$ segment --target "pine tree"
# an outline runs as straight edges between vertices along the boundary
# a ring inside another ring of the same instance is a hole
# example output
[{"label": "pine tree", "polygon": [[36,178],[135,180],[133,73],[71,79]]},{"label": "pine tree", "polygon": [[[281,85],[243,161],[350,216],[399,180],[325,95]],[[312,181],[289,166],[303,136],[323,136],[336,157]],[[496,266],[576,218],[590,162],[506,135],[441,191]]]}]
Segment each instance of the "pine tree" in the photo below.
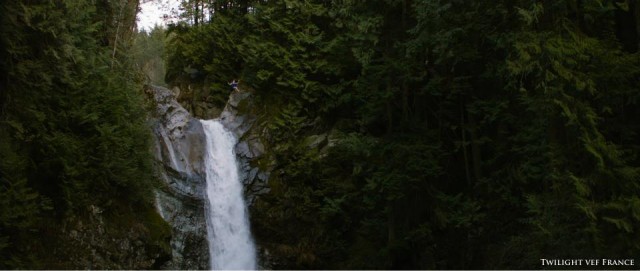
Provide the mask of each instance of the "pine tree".
[{"label": "pine tree", "polygon": [[[0,266],[6,268],[80,268],[62,260],[51,260],[57,256],[47,249],[58,244],[58,253],[73,244],[73,240],[63,238],[63,224],[75,219],[85,219],[90,206],[107,209],[116,214],[145,213],[152,208],[149,201],[149,190],[152,184],[149,130],[145,121],[146,116],[138,74],[127,60],[128,36],[133,28],[133,22],[137,1],[119,1],[115,2],[72,0],[39,2],[15,1],[1,5],[3,15],[0,30],[2,79],[1,83],[0,140],[0,175],[2,202],[0,206]],[[133,219],[147,230],[162,226],[144,218]],[[98,13],[96,6],[107,5],[106,11]],[[113,225],[130,221],[108,221]]]}]

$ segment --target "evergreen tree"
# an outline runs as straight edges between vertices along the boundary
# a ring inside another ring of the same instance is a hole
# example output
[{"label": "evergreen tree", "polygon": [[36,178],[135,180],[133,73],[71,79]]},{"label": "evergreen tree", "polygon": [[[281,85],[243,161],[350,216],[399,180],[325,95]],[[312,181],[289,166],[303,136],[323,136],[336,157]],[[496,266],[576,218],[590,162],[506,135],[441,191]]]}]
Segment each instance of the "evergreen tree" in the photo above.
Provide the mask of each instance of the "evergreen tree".
[{"label": "evergreen tree", "polygon": [[638,52],[638,5],[633,1],[513,1],[469,2],[450,0],[422,1],[281,1],[249,1],[247,8],[214,15],[206,26],[182,25],[174,38],[174,61],[168,66],[169,74],[178,74],[188,81],[185,66],[203,71],[202,77],[219,82],[240,73],[246,88],[255,91],[262,136],[268,144],[267,160],[274,161],[269,193],[258,198],[251,214],[258,241],[277,259],[275,268],[425,269],[540,268],[539,259],[553,257],[579,258],[632,257],[638,252],[638,144]]},{"label": "evergreen tree", "polygon": [[[67,265],[70,260],[55,259],[49,248],[56,246],[62,250],[73,241],[64,238],[62,226],[69,221],[86,219],[91,206],[109,210],[105,215],[116,214],[148,213],[151,209],[149,193],[153,178],[151,174],[150,135],[145,121],[146,117],[139,76],[127,59],[128,36],[132,32],[137,1],[96,1],[71,0],[42,2],[24,1],[4,2],[0,8],[3,15],[0,30],[1,53],[0,70],[2,74],[0,124],[0,196],[0,268],[81,268]],[[144,218],[135,218],[132,223],[141,223],[146,230],[157,230],[163,225]],[[108,221],[113,224],[130,225],[130,221]],[[152,240],[160,243],[167,240]]]}]

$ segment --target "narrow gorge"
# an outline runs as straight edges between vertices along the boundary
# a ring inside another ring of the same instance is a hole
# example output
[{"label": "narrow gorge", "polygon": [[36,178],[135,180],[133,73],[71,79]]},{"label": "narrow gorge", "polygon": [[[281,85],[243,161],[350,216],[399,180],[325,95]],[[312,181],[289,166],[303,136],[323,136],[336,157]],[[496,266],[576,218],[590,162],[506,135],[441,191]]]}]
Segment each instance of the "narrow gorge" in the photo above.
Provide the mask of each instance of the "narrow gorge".
[{"label": "narrow gorge", "polygon": [[[155,111],[151,120],[154,134],[156,169],[162,184],[155,194],[157,208],[160,214],[173,228],[171,241],[172,259],[162,268],[173,269],[252,269],[256,268],[255,253],[250,235],[243,198],[252,199],[257,195],[266,191],[267,174],[250,165],[249,161],[263,153],[263,147],[258,141],[241,139],[252,125],[254,120],[251,116],[245,116],[238,113],[237,105],[250,94],[237,92],[232,93],[226,107],[216,121],[201,121],[195,118],[177,102],[175,93],[163,87],[150,86],[145,90],[154,103]],[[217,255],[222,262],[218,264],[210,255]],[[241,255],[242,260],[228,258]],[[217,221],[213,221],[213,216],[217,216]],[[228,254],[235,249],[237,253]],[[215,196],[221,192],[224,196]]]},{"label": "narrow gorge", "polygon": [[[17,0],[0,2],[0,20],[0,270],[197,270],[222,269],[311,270],[521,270],[584,268],[557,264],[569,259],[600,259],[601,265],[587,268],[640,269],[640,57],[640,5],[638,1],[526,0],[469,1],[451,0],[416,1],[166,0]],[[136,15],[157,19],[158,25],[136,22]]]}]

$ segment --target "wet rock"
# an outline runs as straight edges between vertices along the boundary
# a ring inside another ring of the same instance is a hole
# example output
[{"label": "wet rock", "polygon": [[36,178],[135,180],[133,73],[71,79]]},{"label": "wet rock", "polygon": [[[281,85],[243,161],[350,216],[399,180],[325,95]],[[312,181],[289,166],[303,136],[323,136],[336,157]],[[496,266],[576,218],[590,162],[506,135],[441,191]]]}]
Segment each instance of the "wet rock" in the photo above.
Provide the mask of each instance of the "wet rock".
[{"label": "wet rock", "polygon": [[[268,184],[268,174],[258,167],[253,163],[265,153],[265,147],[261,141],[259,133],[253,129],[256,121],[256,116],[252,115],[248,109],[252,106],[252,98],[250,92],[238,91],[233,91],[230,95],[228,102],[220,117],[222,124],[229,130],[236,134],[239,140],[235,147],[235,152],[238,158],[239,166],[242,170],[242,181],[245,187],[245,194],[248,204],[252,205],[256,197],[269,191]],[[262,175],[262,178],[257,177]]]},{"label": "wet rock", "polygon": [[204,166],[205,136],[201,123],[190,114],[188,110],[199,115],[218,114],[222,124],[240,139],[234,149],[237,156],[248,205],[252,204],[258,196],[269,191],[268,185],[269,173],[255,165],[257,160],[266,152],[258,132],[252,129],[257,119],[245,109],[252,105],[251,93],[236,91],[231,93],[224,110],[220,112],[208,107],[204,104],[193,104],[191,99],[187,99],[187,110],[176,101],[176,94],[181,94],[183,99],[194,93],[190,88],[172,91],[159,87],[149,87],[146,91],[156,104],[156,109],[151,120],[155,142],[155,158],[157,162],[158,176],[162,181],[162,186],[156,193],[156,208],[163,219],[172,225],[171,260],[160,267],[166,269],[208,269],[208,247],[205,214],[205,200],[206,183]]},{"label": "wet rock", "polygon": [[155,151],[155,156],[157,163],[157,174],[163,184],[156,193],[156,207],[162,218],[172,226],[172,238],[170,243],[172,252],[171,259],[160,267],[167,269],[207,269],[209,260],[205,217],[204,212],[204,193],[206,186],[204,166],[204,153],[206,141],[201,123],[195,119],[176,101],[174,92],[164,88],[151,86],[146,91],[157,106],[151,120],[154,135]]}]

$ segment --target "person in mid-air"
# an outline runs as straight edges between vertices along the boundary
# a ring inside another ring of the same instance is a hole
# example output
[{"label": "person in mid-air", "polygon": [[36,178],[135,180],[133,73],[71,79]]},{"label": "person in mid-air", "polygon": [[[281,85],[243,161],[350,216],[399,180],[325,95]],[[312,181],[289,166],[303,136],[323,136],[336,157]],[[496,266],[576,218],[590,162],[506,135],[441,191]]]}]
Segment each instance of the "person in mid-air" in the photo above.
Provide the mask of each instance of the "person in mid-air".
[{"label": "person in mid-air", "polygon": [[232,90],[238,90],[238,88],[239,80],[235,79],[233,80],[231,81],[233,82],[227,83],[231,86]]}]

